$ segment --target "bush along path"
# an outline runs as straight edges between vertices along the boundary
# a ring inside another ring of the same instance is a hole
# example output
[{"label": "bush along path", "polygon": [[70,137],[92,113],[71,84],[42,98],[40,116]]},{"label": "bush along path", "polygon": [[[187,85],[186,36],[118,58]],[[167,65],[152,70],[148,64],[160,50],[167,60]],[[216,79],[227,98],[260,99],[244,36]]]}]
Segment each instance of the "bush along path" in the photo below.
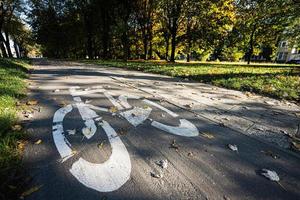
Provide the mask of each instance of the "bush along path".
[{"label": "bush along path", "polygon": [[26,84],[25,79],[27,78],[30,67],[29,62],[24,60],[0,59],[0,199],[14,199],[18,197],[24,180],[24,176],[22,176],[21,167],[21,154],[25,144],[25,134],[23,130],[23,125],[20,124],[18,113],[26,107],[20,104],[20,100],[26,96]]}]

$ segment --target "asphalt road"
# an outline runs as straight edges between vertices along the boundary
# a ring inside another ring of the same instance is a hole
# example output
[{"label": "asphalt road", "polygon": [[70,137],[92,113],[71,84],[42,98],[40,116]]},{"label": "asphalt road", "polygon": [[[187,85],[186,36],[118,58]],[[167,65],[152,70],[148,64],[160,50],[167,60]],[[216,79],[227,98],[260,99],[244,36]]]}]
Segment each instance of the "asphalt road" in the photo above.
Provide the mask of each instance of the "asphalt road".
[{"label": "asphalt road", "polygon": [[[247,97],[239,92],[167,77],[117,69],[74,63],[38,60],[31,76],[30,97],[39,101],[40,112],[35,112],[28,127],[30,141],[25,150],[24,163],[32,179],[28,188],[42,186],[39,190],[29,195],[25,199],[50,200],[62,199],[66,200],[83,199],[88,200],[109,199],[226,199],[278,199],[293,200],[300,199],[300,158],[298,154],[288,150],[288,139],[281,132],[296,133],[296,128],[299,123],[299,107],[293,104],[284,103],[260,96]],[[264,168],[276,171],[280,179],[279,183],[268,179],[260,174]],[[236,145],[239,151],[233,151],[228,148],[228,144]],[[158,162],[166,159],[166,166],[160,166]],[[40,145],[34,143],[41,139]]]}]

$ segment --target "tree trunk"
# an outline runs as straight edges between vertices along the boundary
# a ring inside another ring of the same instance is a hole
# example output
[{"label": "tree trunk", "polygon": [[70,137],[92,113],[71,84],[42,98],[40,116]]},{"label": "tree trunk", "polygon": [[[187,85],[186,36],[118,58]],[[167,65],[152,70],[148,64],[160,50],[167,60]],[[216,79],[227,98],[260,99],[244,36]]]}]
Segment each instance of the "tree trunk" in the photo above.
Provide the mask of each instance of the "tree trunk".
[{"label": "tree trunk", "polygon": [[191,29],[190,25],[191,27],[190,22],[191,21],[189,16],[187,19],[187,62],[190,62],[190,57],[191,41]]},{"label": "tree trunk", "polygon": [[3,33],[5,34],[5,39],[6,37],[5,44],[7,51],[9,57],[12,58],[13,56],[10,46],[10,42],[9,37],[7,32]]},{"label": "tree trunk", "polygon": [[6,50],[6,49],[3,42],[1,42],[0,46],[2,54],[3,57],[6,58],[8,57]]},{"label": "tree trunk", "polygon": [[149,48],[148,55],[150,56],[147,56],[151,59],[153,59],[153,47],[152,43],[153,35],[152,31],[153,27],[152,22],[150,22],[149,29],[148,28],[149,36]]},{"label": "tree trunk", "polygon": [[254,37],[256,29],[256,24],[255,24],[252,30],[249,43],[249,48],[247,58],[247,64],[249,65],[251,61],[251,58],[253,53],[253,49]]},{"label": "tree trunk", "polygon": [[175,62],[175,58],[176,44],[176,31],[173,30],[171,34],[171,53],[170,62]]},{"label": "tree trunk", "polygon": [[2,53],[3,57],[5,58],[9,57],[8,56],[5,45],[4,46],[5,40],[1,32],[0,33],[0,44],[1,42],[0,46]]},{"label": "tree trunk", "polygon": [[21,57],[20,54],[18,46],[15,41],[14,43],[14,47],[16,54],[17,58],[20,58]]},{"label": "tree trunk", "polygon": [[169,38],[168,34],[165,38],[166,42],[166,51],[165,60],[168,61],[169,55]]},{"label": "tree trunk", "polygon": [[148,40],[146,30],[147,32],[146,27],[144,27],[142,31],[143,42],[144,56],[143,55],[144,60],[147,60],[148,59],[147,55],[148,57]]}]

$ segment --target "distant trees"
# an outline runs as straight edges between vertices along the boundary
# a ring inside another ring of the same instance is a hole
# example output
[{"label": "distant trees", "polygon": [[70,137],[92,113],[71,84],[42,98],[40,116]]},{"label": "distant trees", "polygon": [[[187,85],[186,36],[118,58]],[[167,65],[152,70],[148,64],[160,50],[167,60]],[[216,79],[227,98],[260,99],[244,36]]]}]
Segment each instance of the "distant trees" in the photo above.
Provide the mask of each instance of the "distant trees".
[{"label": "distant trees", "polygon": [[[41,44],[44,56],[53,57],[87,58],[94,59],[98,58],[105,59],[163,59],[173,62],[179,57],[184,58],[188,61],[192,59],[204,59],[234,60],[242,54],[249,62],[256,49],[266,46],[276,46],[273,44],[282,37],[286,27],[297,26],[296,16],[300,14],[296,12],[294,0],[205,0],[201,1],[193,0],[74,0],[59,0],[30,0],[30,21],[36,41]],[[296,35],[291,30],[290,34]]]}]

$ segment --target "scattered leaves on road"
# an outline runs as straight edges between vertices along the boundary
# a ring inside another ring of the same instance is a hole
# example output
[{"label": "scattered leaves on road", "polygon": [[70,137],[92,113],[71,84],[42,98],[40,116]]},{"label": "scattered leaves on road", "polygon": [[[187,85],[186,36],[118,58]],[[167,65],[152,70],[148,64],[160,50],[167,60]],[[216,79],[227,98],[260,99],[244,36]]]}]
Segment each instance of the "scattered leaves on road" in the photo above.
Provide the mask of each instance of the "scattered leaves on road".
[{"label": "scattered leaves on road", "polygon": [[233,151],[238,152],[238,148],[237,145],[233,144],[228,144],[228,148]]},{"label": "scattered leaves on road", "polygon": [[42,140],[40,139],[38,140],[34,143],[34,144],[38,145],[42,143]]},{"label": "scattered leaves on road", "polygon": [[272,181],[278,182],[280,179],[277,173],[274,171],[267,169],[262,169],[262,173],[261,174],[267,178]]},{"label": "scattered leaves on road", "polygon": [[43,185],[38,185],[40,186],[35,186],[29,189],[21,194],[20,199],[24,199],[24,197],[31,195],[33,193],[38,191],[42,186]]}]

